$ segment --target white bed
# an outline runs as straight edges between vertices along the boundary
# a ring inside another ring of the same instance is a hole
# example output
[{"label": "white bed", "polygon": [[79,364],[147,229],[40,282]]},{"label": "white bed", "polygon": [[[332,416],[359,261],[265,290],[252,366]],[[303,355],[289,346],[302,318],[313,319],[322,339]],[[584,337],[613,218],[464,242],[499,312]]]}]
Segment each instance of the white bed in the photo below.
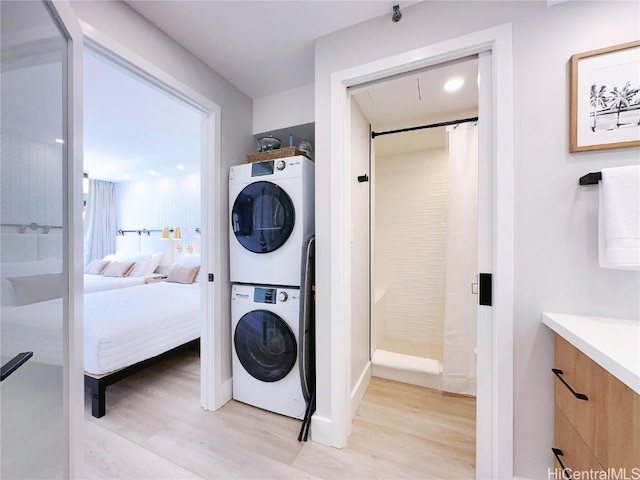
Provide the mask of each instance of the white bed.
[{"label": "white bed", "polygon": [[[169,244],[156,237],[138,237],[133,241],[141,251],[128,251],[135,257],[148,257],[153,260],[148,263],[141,258],[129,259],[134,265],[130,273],[141,267],[136,276],[118,277],[85,274],[84,349],[85,384],[92,391],[94,416],[99,417],[105,414],[105,390],[107,386],[144,367],[183,345],[197,342],[200,336],[201,298],[199,283],[187,284],[168,282],[145,283],[150,276],[156,276],[154,264],[164,267],[163,274],[172,269],[167,263],[168,254],[160,253],[162,247],[170,250]],[[62,261],[54,255],[61,252],[61,235],[2,233],[2,256],[0,263],[0,283],[1,323],[0,347],[3,357],[10,358],[23,351],[34,351],[31,361],[51,365],[62,365],[62,287],[58,275],[62,270]],[[121,246],[130,248],[131,239],[122,237]],[[128,261],[119,256],[114,262]]]},{"label": "white bed", "polygon": [[[2,233],[0,240],[0,280],[1,284],[0,301],[3,306],[16,304],[14,291],[6,278],[58,273],[62,272],[62,234],[18,233]],[[147,279],[154,276],[156,266],[166,270],[173,264],[173,250],[170,243],[157,237],[136,236],[116,236],[116,245],[118,252],[114,256],[114,260],[123,261],[136,261],[145,262],[159,255],[152,270],[134,276],[118,277],[84,274],[84,292],[87,293],[128,287],[145,284]]]},{"label": "white bed", "polygon": [[[200,284],[157,283],[123,289],[90,293],[85,295],[84,332],[85,343],[84,362],[85,372],[94,375],[103,375],[136,363],[198,338],[200,334]],[[2,355],[11,356],[23,351],[34,351],[33,361],[42,363],[60,365],[62,357],[62,298],[14,307],[10,306],[2,308]]]},{"label": "white bed", "polygon": [[148,277],[146,276],[132,277],[107,277],[99,275],[84,274],[84,292],[87,293],[131,287],[145,284]]},{"label": "white bed", "polygon": [[85,295],[85,310],[84,337],[85,341],[84,366],[85,372],[94,375],[106,374],[154,356],[200,337],[201,290],[199,284],[158,283],[117,290],[98,292]]}]

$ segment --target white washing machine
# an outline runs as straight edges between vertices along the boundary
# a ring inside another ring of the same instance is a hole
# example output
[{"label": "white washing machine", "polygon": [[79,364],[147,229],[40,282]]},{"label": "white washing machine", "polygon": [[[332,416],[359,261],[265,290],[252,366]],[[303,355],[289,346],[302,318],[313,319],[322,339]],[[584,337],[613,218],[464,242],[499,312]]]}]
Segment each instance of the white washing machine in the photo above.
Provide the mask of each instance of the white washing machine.
[{"label": "white washing machine", "polygon": [[232,364],[233,376],[233,399],[273,412],[300,419],[304,417],[306,405],[304,398],[298,357],[301,340],[299,336],[299,289],[243,285],[233,285],[232,290],[232,332],[233,354]]},{"label": "white washing machine", "polygon": [[307,235],[314,233],[314,163],[303,155],[281,159],[246,164],[231,167],[229,178],[229,198],[231,226],[230,231],[230,282],[300,287],[301,255],[303,242]]}]

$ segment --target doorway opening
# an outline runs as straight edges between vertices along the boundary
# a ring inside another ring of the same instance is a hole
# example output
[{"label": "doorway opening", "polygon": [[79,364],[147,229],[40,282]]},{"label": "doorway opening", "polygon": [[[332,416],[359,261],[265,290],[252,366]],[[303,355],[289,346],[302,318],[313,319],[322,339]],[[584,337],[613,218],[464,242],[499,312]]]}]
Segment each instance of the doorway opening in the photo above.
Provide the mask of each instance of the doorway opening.
[{"label": "doorway opening", "polygon": [[[326,214],[331,217],[331,271],[318,277],[318,289],[327,288],[332,294],[326,306],[331,311],[331,330],[328,335],[318,335],[318,342],[329,347],[328,356],[319,355],[317,362],[330,364],[330,391],[318,397],[317,410],[312,423],[314,439],[334,446],[344,446],[352,430],[351,419],[365,390],[353,387],[351,361],[353,356],[352,287],[359,280],[352,277],[351,258],[353,254],[351,227],[355,215],[351,203],[352,189],[358,175],[353,169],[351,159],[352,144],[349,90],[366,83],[478,54],[480,75],[479,116],[485,120],[479,124],[479,183],[487,182],[490,187],[479,189],[479,211],[488,213],[478,225],[479,251],[496,252],[489,258],[479,258],[479,269],[490,274],[482,277],[491,285],[493,294],[491,304],[478,309],[476,451],[476,477],[481,478],[500,478],[513,476],[513,376],[513,137],[512,36],[510,23],[426,46],[336,72],[331,75],[331,174],[328,180],[333,200]],[[355,385],[366,385],[371,373],[365,371]],[[325,212],[321,211],[316,214],[321,217]]]},{"label": "doorway opening", "polygon": [[[358,179],[351,192],[353,233],[352,246],[352,385],[354,389],[363,389],[353,382],[362,379],[370,360],[372,376],[423,388],[397,387],[433,406],[421,410],[420,417],[425,421],[450,422],[450,428],[458,430],[460,440],[446,460],[451,466],[451,476],[474,477],[475,449],[476,344],[478,249],[478,83],[478,56],[473,56],[353,89],[351,108],[351,166]],[[430,442],[447,442],[451,439],[439,430],[423,429]],[[446,392],[447,404],[446,419],[437,404],[438,392]],[[375,380],[367,396],[389,384]],[[423,466],[425,471],[441,466],[431,459]],[[368,285],[361,281],[366,270],[370,273]]]},{"label": "doorway opening", "polygon": [[[213,315],[206,313],[215,306],[215,292],[207,274],[221,244],[212,231],[212,216],[205,207],[216,204],[210,189],[219,159],[217,142],[219,130],[217,123],[219,108],[162,72],[154,69],[108,39],[100,37],[99,41],[87,38],[84,63],[85,82],[85,172],[98,183],[111,184],[115,234],[107,236],[116,258],[106,258],[114,262],[134,262],[133,270],[144,264],[143,284],[136,287],[151,296],[149,288],[176,290],[170,294],[159,293],[157,300],[130,301],[132,311],[146,301],[147,312],[139,311],[138,319],[169,320],[167,325],[156,324],[156,334],[166,326],[180,330],[155,345],[140,345],[132,349],[150,359],[189,344],[198,357],[197,340],[203,346],[195,373],[200,375],[201,407],[211,409],[215,390],[211,351],[205,346],[210,344]],[[186,307],[173,315],[166,315],[160,303],[164,301]],[[100,388],[85,376],[85,382],[92,390],[92,414],[100,417],[93,391]],[[98,292],[94,294],[135,296],[131,288],[120,288],[121,292]],[[85,265],[95,255],[85,235]],[[148,358],[126,360],[134,367]],[[173,296],[187,295],[189,299],[168,301]],[[169,319],[184,316],[181,325]],[[85,234],[93,225],[85,220]],[[178,272],[189,273],[188,279]],[[91,313],[85,308],[85,318]],[[155,313],[147,310],[158,307]]]},{"label": "doorway opening", "polygon": [[[109,386],[170,351],[190,344],[197,358],[197,344],[206,315],[201,287],[202,230],[201,165],[204,141],[202,126],[206,119],[205,113],[95,50],[86,48],[83,57],[84,107],[84,205],[84,274],[85,336],[84,374],[93,416],[98,418],[115,408],[118,398],[107,401]],[[181,277],[177,272],[188,270],[191,277]],[[104,303],[115,305],[106,314]],[[199,371],[197,363],[192,368]]]}]

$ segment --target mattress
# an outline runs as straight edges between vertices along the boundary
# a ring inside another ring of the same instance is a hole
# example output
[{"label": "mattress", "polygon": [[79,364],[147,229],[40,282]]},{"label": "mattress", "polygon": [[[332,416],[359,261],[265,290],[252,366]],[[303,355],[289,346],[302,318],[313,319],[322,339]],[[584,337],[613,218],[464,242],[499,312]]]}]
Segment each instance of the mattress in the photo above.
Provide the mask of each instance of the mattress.
[{"label": "mattress", "polygon": [[145,276],[131,277],[106,277],[99,275],[84,274],[84,292],[87,293],[128,287],[145,284],[146,278]]},{"label": "mattress", "polygon": [[[200,337],[201,296],[199,283],[190,285],[162,282],[85,294],[84,333],[84,369],[86,373],[96,376],[107,374],[152,357]],[[3,307],[1,321],[2,334],[1,343],[3,356],[9,357],[23,351],[34,351],[33,361],[57,365],[62,364],[62,298],[43,302],[14,307]]]}]

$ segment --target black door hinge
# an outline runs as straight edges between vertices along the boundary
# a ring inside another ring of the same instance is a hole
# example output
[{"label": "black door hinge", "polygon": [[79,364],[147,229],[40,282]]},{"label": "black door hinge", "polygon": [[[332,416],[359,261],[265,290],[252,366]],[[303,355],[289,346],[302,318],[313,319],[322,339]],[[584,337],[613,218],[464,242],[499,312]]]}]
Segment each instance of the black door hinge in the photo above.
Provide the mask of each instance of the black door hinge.
[{"label": "black door hinge", "polygon": [[213,273],[209,273],[208,276],[208,281],[210,282],[214,282],[214,275]]}]

